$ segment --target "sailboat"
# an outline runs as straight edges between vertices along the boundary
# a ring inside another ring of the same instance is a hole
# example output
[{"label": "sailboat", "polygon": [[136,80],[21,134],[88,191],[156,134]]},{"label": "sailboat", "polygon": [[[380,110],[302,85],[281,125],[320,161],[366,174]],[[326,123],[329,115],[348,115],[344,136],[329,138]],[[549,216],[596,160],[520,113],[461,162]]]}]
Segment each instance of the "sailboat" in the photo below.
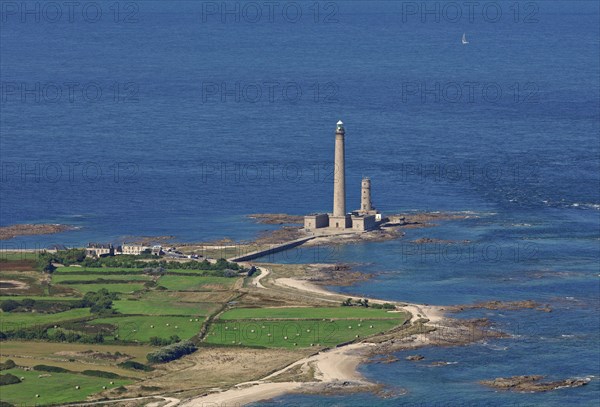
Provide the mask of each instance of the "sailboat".
[{"label": "sailboat", "polygon": [[462,44],[465,45],[469,43],[466,38],[466,33],[463,33],[462,40]]}]

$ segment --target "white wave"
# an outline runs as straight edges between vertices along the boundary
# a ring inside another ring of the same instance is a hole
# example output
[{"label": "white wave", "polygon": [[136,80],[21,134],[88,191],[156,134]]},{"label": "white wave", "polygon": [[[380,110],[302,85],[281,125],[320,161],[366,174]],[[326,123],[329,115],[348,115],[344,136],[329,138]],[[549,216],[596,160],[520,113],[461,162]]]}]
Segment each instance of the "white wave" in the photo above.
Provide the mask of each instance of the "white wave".
[{"label": "white wave", "polygon": [[600,204],[594,203],[572,203],[571,206],[574,207],[581,207],[591,209],[600,210]]}]

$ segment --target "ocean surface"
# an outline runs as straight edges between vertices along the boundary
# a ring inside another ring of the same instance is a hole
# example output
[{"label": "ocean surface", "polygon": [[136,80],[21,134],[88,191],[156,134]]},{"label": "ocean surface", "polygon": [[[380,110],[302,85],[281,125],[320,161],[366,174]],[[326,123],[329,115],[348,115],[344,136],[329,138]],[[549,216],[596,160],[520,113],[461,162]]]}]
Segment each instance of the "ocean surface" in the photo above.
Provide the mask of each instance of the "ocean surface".
[{"label": "ocean surface", "polygon": [[[281,262],[346,262],[374,277],[360,285],[332,289],[360,295],[442,305],[494,300],[533,300],[550,305],[553,311],[468,311],[457,318],[486,318],[513,337],[458,347],[420,349],[426,360],[452,362],[439,368],[405,361],[402,351],[396,364],[363,364],[360,372],[401,395],[386,399],[364,393],[337,397],[288,395],[255,406],[594,406],[600,398],[600,9],[598,1],[482,1],[472,9],[460,2],[348,1],[245,2],[145,1],[83,3],[71,10],[61,2],[1,2],[0,28],[0,223],[65,223],[79,229],[50,236],[22,237],[0,242],[1,248],[42,248],[52,244],[83,245],[93,241],[118,243],[134,236],[173,236],[176,241],[194,242],[225,238],[248,240],[270,227],[252,222],[245,216],[254,213],[305,213],[329,210],[332,202],[332,165],[335,122],[345,122],[348,207],[358,207],[361,176],[371,177],[374,205],[386,214],[410,211],[461,212],[468,219],[442,222],[435,228],[407,230],[403,240],[295,250],[266,259]],[[480,379],[540,373],[551,379],[590,377],[588,386],[537,394],[497,392],[477,384]],[[464,241],[458,244],[413,245],[409,241],[424,237]],[[460,44],[464,32],[470,44]]]}]

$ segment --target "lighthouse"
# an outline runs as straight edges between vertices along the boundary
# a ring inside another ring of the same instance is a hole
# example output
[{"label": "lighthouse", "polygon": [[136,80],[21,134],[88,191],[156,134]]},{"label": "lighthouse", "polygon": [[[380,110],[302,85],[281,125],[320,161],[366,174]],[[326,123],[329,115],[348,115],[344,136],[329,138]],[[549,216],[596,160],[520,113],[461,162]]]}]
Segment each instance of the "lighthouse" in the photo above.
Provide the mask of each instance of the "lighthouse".
[{"label": "lighthouse", "polygon": [[377,228],[378,224],[382,219],[381,214],[373,206],[371,200],[371,180],[363,177],[361,185],[361,202],[360,209],[348,213],[346,206],[345,150],[345,131],[344,124],[341,120],[337,122],[335,133],[333,187],[333,209],[331,213],[312,213],[304,217],[304,230],[311,233],[322,234],[357,232],[363,232]]},{"label": "lighthouse", "polygon": [[335,136],[334,167],[334,181],[333,212],[329,222],[330,228],[339,229],[351,228],[351,220],[346,211],[346,197],[345,188],[346,184],[345,175],[345,131],[344,124],[341,120],[337,122]]},{"label": "lighthouse", "polygon": [[345,175],[345,129],[342,121],[339,120],[336,127],[335,140],[334,171],[334,185],[333,208],[333,216],[340,217],[346,215]]}]

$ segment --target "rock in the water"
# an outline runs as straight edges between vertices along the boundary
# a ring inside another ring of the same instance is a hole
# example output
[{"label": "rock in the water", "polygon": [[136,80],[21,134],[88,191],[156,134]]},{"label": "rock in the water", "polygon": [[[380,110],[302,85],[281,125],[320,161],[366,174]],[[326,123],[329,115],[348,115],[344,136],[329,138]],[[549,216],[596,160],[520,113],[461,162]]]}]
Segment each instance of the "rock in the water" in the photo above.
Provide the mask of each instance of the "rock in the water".
[{"label": "rock in the water", "polygon": [[425,357],[421,355],[417,354],[418,355],[411,355],[406,357],[406,360],[413,361],[419,361],[425,359]]},{"label": "rock in the water", "polygon": [[539,381],[544,378],[544,376],[538,375],[525,375],[523,376],[516,376],[505,378],[498,378],[491,380],[484,380],[479,382],[482,384],[491,387],[504,390],[512,390],[522,392],[543,392],[563,388],[585,386],[591,379],[578,379],[570,378],[562,380],[546,382]]}]

